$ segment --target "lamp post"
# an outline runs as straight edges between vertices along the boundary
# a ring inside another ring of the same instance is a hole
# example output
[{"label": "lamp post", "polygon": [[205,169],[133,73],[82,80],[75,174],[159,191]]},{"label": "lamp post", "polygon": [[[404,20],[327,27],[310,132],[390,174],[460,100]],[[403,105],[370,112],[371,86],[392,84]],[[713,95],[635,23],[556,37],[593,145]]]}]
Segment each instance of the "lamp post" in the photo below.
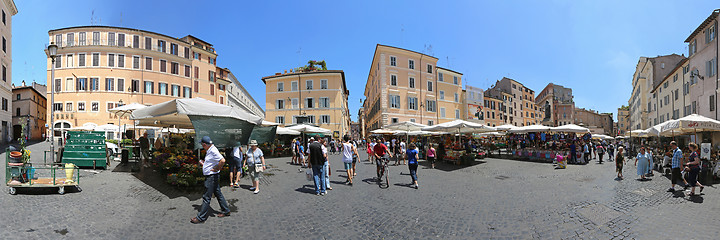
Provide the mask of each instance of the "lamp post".
[{"label": "lamp post", "polygon": [[47,47],[47,54],[51,59],[51,78],[50,82],[51,92],[51,145],[51,162],[55,163],[54,130],[54,124],[55,126],[54,119],[54,93],[55,88],[54,84],[55,68],[55,59],[57,56],[57,52],[58,46],[53,42]]},{"label": "lamp post", "polygon": [[[118,146],[121,147],[122,147],[122,143],[123,137],[121,126],[121,120],[122,116],[118,116],[118,133],[120,136],[120,141],[118,142]],[[123,101],[121,98],[118,102],[118,105],[116,107],[124,106],[123,105]],[[117,114],[116,115],[117,117]]]}]

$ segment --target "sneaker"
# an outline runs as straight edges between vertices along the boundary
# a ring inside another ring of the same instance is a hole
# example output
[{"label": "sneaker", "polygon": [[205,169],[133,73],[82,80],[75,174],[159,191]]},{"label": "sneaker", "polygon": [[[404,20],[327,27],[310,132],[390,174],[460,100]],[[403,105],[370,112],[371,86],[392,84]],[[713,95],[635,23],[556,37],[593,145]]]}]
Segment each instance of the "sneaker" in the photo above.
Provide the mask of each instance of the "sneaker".
[{"label": "sneaker", "polygon": [[704,189],[704,186],[701,186],[699,190],[700,193],[702,193]]},{"label": "sneaker", "polygon": [[670,188],[666,191],[669,192],[673,192],[676,190],[674,188]]},{"label": "sneaker", "polygon": [[250,186],[249,190],[253,191],[257,189],[255,187],[251,187]]},{"label": "sneaker", "polygon": [[253,192],[254,194],[258,194],[259,193],[259,189],[255,189]]},{"label": "sneaker", "polygon": [[414,187],[416,188],[414,189],[416,189],[420,188],[419,187],[418,183],[417,185],[416,183]]},{"label": "sneaker", "polygon": [[321,192],[323,193],[320,193],[320,195],[324,196],[328,193],[325,192]]}]

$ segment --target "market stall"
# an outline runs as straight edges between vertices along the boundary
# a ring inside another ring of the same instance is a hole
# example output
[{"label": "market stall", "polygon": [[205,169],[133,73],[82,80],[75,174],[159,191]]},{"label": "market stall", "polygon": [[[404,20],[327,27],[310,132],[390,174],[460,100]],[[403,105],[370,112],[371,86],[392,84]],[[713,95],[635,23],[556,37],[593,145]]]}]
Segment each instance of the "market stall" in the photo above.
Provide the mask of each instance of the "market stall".
[{"label": "market stall", "polygon": [[446,132],[453,134],[457,134],[457,141],[453,138],[441,138],[440,141],[443,141],[443,145],[445,146],[445,150],[444,161],[453,162],[457,164],[463,163],[467,164],[475,160],[475,155],[471,151],[468,155],[468,150],[461,145],[461,136],[465,134],[492,132],[498,131],[495,128],[472,122],[461,120],[454,120],[454,121],[443,123],[436,125],[423,128],[421,129],[425,131]]}]

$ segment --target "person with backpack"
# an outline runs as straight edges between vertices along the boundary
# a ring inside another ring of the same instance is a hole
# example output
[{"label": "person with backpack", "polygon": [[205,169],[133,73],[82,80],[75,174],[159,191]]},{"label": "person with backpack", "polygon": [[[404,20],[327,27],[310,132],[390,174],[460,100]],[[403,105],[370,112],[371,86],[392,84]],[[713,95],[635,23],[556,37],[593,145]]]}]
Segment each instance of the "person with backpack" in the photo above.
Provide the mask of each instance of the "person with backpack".
[{"label": "person with backpack", "polygon": [[605,151],[605,149],[602,145],[598,145],[596,149],[596,151],[598,155],[599,159],[599,163],[603,164],[603,159]]}]

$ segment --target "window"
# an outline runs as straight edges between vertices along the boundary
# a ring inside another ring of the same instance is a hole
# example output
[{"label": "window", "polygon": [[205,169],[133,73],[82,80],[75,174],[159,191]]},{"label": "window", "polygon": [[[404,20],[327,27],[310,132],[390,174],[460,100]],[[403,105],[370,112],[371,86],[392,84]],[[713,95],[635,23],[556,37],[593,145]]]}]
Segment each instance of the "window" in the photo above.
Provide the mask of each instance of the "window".
[{"label": "window", "polygon": [[194,84],[194,90],[196,93],[199,92],[199,81],[195,81]]},{"label": "window", "polygon": [[194,74],[195,72],[194,76],[196,80],[197,79],[199,78],[199,69],[196,65],[196,67],[194,67]]},{"label": "window", "polygon": [[[76,88],[75,90],[79,91],[83,91],[87,90],[87,78],[77,78],[76,83]],[[72,78],[68,78],[68,80],[72,81]]]},{"label": "window", "polygon": [[55,87],[54,85],[55,92],[61,92],[62,88],[61,87],[61,79],[55,79]]},{"label": "window", "polygon": [[440,108],[440,117],[445,118],[446,116],[446,109],[444,108]]},{"label": "window", "polygon": [[714,58],[711,60],[706,62],[707,76],[712,77],[710,76],[714,76],[717,72],[717,67],[716,63],[717,59],[715,58]]},{"label": "window", "polygon": [[284,90],[284,83],[282,82],[278,82],[277,85],[277,91],[279,92],[283,92]]},{"label": "window", "polygon": [[100,45],[100,32],[93,32],[93,45]]},{"label": "window", "polygon": [[298,89],[298,82],[296,81],[292,81],[291,84],[291,91],[297,91]]},{"label": "window", "polygon": [[214,84],[210,84],[210,95],[213,95],[214,97],[215,93],[215,88]]},{"label": "window", "polygon": [[3,24],[6,24],[6,12],[5,14],[4,10],[2,10],[2,20]]},{"label": "window", "polygon": [[[78,55],[78,66],[80,67],[84,67],[85,65],[85,60],[86,54],[82,53],[81,53],[79,54]],[[71,56],[73,55],[68,55]]]},{"label": "window", "polygon": [[434,121],[432,120],[428,120],[428,126],[430,126],[434,125]]},{"label": "window", "polygon": [[306,98],[306,106],[304,107],[309,108],[313,108],[314,106],[313,98]]},{"label": "window", "polygon": [[67,36],[67,46],[71,47],[74,46],[74,33],[68,33]]},{"label": "window", "polygon": [[392,118],[391,121],[393,123],[398,123],[399,121],[399,119],[397,118]]},{"label": "window", "polygon": [[[53,111],[63,111],[63,104],[61,103],[54,103],[53,106]],[[6,105],[6,99],[3,98],[2,100],[3,100],[2,102],[3,106],[3,110],[7,110],[5,109]]]},{"label": "window", "polygon": [[291,108],[296,109],[300,108],[299,107],[299,100],[297,98],[293,98],[292,100],[291,98]]},{"label": "window", "polygon": [[319,100],[319,107],[322,108],[329,108],[330,106],[330,102],[328,97],[321,97]]},{"label": "window", "polygon": [[705,36],[706,44],[714,40],[716,35],[716,25],[714,24],[708,28],[705,32]]},{"label": "window", "polygon": [[459,97],[458,93],[455,93],[454,96],[454,100],[456,103],[459,102]]},{"label": "window", "polygon": [[443,82],[444,82],[443,74],[442,73],[438,73],[438,81]]},{"label": "window", "polygon": [[285,103],[283,99],[279,99],[277,100],[276,101],[276,109],[284,109],[284,107]]},{"label": "window", "polygon": [[115,43],[115,33],[111,33],[113,32],[109,33],[108,34],[108,44],[109,46],[113,46],[117,45]]},{"label": "window", "polygon": [[73,67],[74,63],[73,59],[73,55],[72,54],[68,54],[70,55],[67,55],[66,59],[67,59],[66,63],[66,67]]},{"label": "window", "polygon": [[[91,91],[95,91],[99,90],[99,78],[90,78],[90,89]],[[80,85],[79,83],[80,90],[86,90],[82,88],[85,88],[85,79],[80,79],[78,80],[82,80]]]},{"label": "window", "polygon": [[401,107],[400,104],[400,96],[398,95],[389,95],[390,103],[390,108],[394,108],[399,109]]},{"label": "window", "polygon": [[313,80],[306,80],[306,90],[312,90],[313,88]]},{"label": "window", "polygon": [[445,98],[445,92],[441,90],[439,92],[439,98],[440,100],[444,100]]},{"label": "window", "polygon": [[457,86],[458,82],[458,77],[457,76],[453,76],[453,84],[456,84]]},{"label": "window", "polygon": [[109,111],[109,110],[114,108],[118,106],[119,106],[119,105],[112,102],[106,102],[106,106],[107,106],[106,110]]},{"label": "window", "polygon": [[140,80],[133,79],[132,81],[131,79],[131,92],[139,92],[140,90]]},{"label": "window", "polygon": [[688,57],[692,56],[695,52],[696,54],[697,48],[697,41],[696,39],[694,40],[690,43],[688,48],[689,52],[689,56]]},{"label": "window", "polygon": [[427,84],[427,91],[428,91],[432,92],[433,90],[433,85],[432,81],[428,81]]},{"label": "window", "polygon": [[284,117],[285,116],[276,116],[275,121],[276,123],[281,124],[285,124]]},{"label": "window", "polygon": [[191,98],[191,92],[192,92],[190,87],[183,87],[183,97],[186,98]]},{"label": "window", "polygon": [[118,59],[117,63],[117,67],[122,68],[126,67],[125,66],[124,62],[125,60],[125,55],[117,55]]},{"label": "window", "polygon": [[106,78],[106,81],[105,86],[106,86],[105,90],[108,91],[114,91],[114,79],[112,78]]},{"label": "window", "polygon": [[437,110],[436,106],[436,102],[435,101],[427,100],[426,101],[426,110],[429,112],[436,112]]},{"label": "window", "polygon": [[184,49],[184,57],[187,59],[191,58],[190,57],[190,49],[186,47]]},{"label": "window", "polygon": [[21,100],[21,94],[16,94],[16,100]]},{"label": "window", "polygon": [[414,60],[408,60],[408,68],[410,69],[414,69]]},{"label": "window", "polygon": [[118,33],[118,37],[117,41],[118,41],[117,45],[120,47],[124,47],[125,45],[125,34],[121,33]]},{"label": "window", "polygon": [[94,112],[98,112],[99,110],[99,102],[91,102],[91,111]]},{"label": "window", "polygon": [[80,112],[84,112],[85,110],[85,102],[78,102],[77,106],[77,110]]},{"label": "window", "polygon": [[96,66],[95,67],[99,66],[99,62],[100,54],[98,53],[92,53],[92,66]]},{"label": "window", "polygon": [[114,67],[115,65],[115,54],[107,54],[108,60],[107,58],[108,67]]},{"label": "window", "polygon": [[117,79],[117,88],[116,90],[120,92],[124,92],[125,91],[124,88],[124,79]]},{"label": "window", "polygon": [[216,76],[214,71],[209,71],[208,74],[208,80],[212,82],[215,82],[216,80]]},{"label": "window", "polygon": [[71,91],[75,90],[73,89],[73,85],[74,79],[72,78],[66,78],[65,91]]},{"label": "window", "polygon": [[144,89],[143,93],[148,94],[152,94],[154,93],[153,88],[154,90],[154,85],[152,81],[144,81]]},{"label": "window", "polygon": [[178,85],[171,85],[171,96],[178,97],[180,97],[180,86]]},{"label": "window", "polygon": [[67,102],[69,103],[66,103],[65,111],[68,112],[72,112],[73,107],[73,103],[71,102]]},{"label": "window", "polygon": [[198,53],[194,52],[194,59],[200,60],[201,56],[200,53]]},{"label": "window", "polygon": [[86,33],[84,32],[80,32],[79,35],[79,39],[78,44],[79,46],[83,46],[86,45],[87,41],[86,43]]},{"label": "window", "polygon": [[409,88],[415,88],[415,78],[411,77],[409,79]]},{"label": "window", "polygon": [[391,85],[393,86],[397,86],[397,77],[398,76],[394,75],[389,76],[391,77]]},{"label": "window", "polygon": [[457,109],[455,111],[455,117],[456,119],[460,119],[460,111],[461,110]]},{"label": "window", "polygon": [[190,68],[191,70],[190,66],[186,65],[184,65],[184,76],[186,77],[190,77],[191,72]]},{"label": "window", "polygon": [[165,45],[166,47],[166,42],[163,40],[157,40],[157,43],[158,51],[165,53],[166,52]]},{"label": "window", "polygon": [[432,73],[432,70],[433,66],[429,64],[427,64],[427,73]]},{"label": "window", "polygon": [[678,92],[679,94],[679,89],[676,89],[674,92],[674,100],[678,100],[679,96]]},{"label": "window", "polygon": [[160,72],[166,72],[167,69],[166,68],[167,63],[166,60],[161,59],[159,62]]},{"label": "window", "polygon": [[329,124],[330,122],[330,116],[328,115],[321,115],[320,118],[320,124]]},{"label": "window", "polygon": [[179,56],[178,49],[178,45],[174,43],[171,43],[170,49],[170,53],[177,56],[178,54]]},{"label": "window", "polygon": [[152,58],[150,57],[146,57],[145,60],[146,61],[145,66],[145,70],[147,70],[151,71],[152,69]]},{"label": "window", "polygon": [[710,95],[709,98],[709,107],[710,111],[714,111],[715,109],[715,97],[714,95]]},{"label": "window", "polygon": [[328,80],[326,79],[321,79],[321,89],[328,89]]},{"label": "window", "polygon": [[62,56],[60,55],[59,54],[57,58],[56,56],[55,63],[55,68],[61,68],[62,66]]},{"label": "window", "polygon": [[392,56],[390,56],[390,66],[396,66],[396,57]]},{"label": "window", "polygon": [[179,64],[176,62],[171,62],[171,74],[179,75],[177,74],[179,74]]},{"label": "window", "polygon": [[416,97],[408,97],[408,109],[413,110],[417,110],[418,108],[418,103],[417,105],[418,98]]},{"label": "window", "polygon": [[58,46],[62,46],[63,39],[61,34],[56,34],[55,37],[55,42]]},{"label": "window", "polygon": [[311,115],[307,116],[307,119],[309,123],[314,124],[315,124],[315,117],[314,115]]}]

